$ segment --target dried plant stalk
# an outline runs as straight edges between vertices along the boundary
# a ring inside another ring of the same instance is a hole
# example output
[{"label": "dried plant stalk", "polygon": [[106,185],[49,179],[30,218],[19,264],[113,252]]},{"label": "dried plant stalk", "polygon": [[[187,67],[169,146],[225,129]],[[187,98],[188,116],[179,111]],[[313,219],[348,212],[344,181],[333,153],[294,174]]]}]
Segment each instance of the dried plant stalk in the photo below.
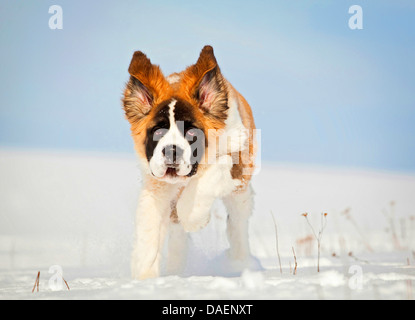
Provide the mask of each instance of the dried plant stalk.
[{"label": "dried plant stalk", "polygon": [[34,291],[36,287],[37,291],[38,293],[39,291],[39,285],[40,275],[40,271],[38,271],[34,286],[32,290],[32,294]]},{"label": "dried plant stalk", "polygon": [[294,259],[295,264],[294,268],[293,275],[296,275],[297,271],[297,263],[295,251],[293,246],[292,248]]},{"label": "dried plant stalk", "polygon": [[70,288],[66,280],[62,277],[63,280],[68,290],[70,290]]},{"label": "dried plant stalk", "polygon": [[322,235],[327,223],[326,216],[327,218],[327,213],[322,213],[321,216],[321,226],[319,231],[317,235],[313,227],[308,219],[308,213],[303,213],[302,216],[304,216],[313,233],[314,236],[317,241],[318,249],[317,271],[318,273],[320,270],[320,252]]},{"label": "dried plant stalk", "polygon": [[274,225],[276,237],[276,248],[279,264],[280,272],[282,275],[282,268],[280,256],[279,252],[278,231],[276,221],[275,219],[272,211],[270,211],[270,213],[272,217]]}]

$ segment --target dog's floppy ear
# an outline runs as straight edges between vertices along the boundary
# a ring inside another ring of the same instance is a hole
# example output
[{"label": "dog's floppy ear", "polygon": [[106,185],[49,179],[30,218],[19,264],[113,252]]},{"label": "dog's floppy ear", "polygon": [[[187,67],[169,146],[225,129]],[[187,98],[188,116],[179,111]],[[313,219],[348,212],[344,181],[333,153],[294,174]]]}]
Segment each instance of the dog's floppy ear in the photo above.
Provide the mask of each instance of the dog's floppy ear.
[{"label": "dog's floppy ear", "polygon": [[218,119],[225,120],[227,116],[226,111],[228,107],[227,103],[228,101],[226,84],[216,60],[212,46],[205,46],[201,52],[197,62],[193,65],[186,69],[185,74],[188,79],[191,78],[193,81],[189,87],[190,93],[197,101],[202,111],[213,116]]},{"label": "dog's floppy ear", "polygon": [[152,64],[145,54],[139,51],[135,51],[128,70],[131,76],[129,81],[126,86],[124,93],[123,103],[125,112],[127,117],[130,122],[134,122],[139,120],[149,113],[152,107],[162,100],[164,95],[168,94],[170,87],[159,67]]}]

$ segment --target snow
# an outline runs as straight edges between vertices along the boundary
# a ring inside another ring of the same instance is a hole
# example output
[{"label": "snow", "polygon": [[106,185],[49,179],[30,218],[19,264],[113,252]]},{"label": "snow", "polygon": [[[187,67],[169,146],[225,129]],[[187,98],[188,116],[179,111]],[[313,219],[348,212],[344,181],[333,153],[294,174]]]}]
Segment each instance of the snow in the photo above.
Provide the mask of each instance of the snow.
[{"label": "snow", "polygon": [[[256,194],[255,210],[250,222],[250,243],[254,257],[243,273],[232,272],[232,263],[226,259],[227,242],[225,232],[226,215],[222,204],[217,201],[212,211],[213,218],[206,229],[190,235],[189,257],[185,271],[179,275],[164,274],[159,278],[139,281],[130,279],[129,266],[135,208],[140,186],[139,172],[136,159],[130,155],[10,150],[2,150],[0,154],[0,299],[413,299],[415,275],[415,176],[410,174],[275,164],[262,164],[259,174],[252,179]],[[320,213],[327,212],[327,225],[322,236],[321,245],[320,272],[317,272],[317,244],[305,219],[301,214],[306,212],[316,232],[320,229]],[[277,257],[275,228],[271,214],[275,216],[278,232],[278,247],[282,265],[281,274]],[[70,291],[57,275],[52,266],[60,266]],[[32,290],[38,270],[40,271],[39,292]],[[294,264],[293,247],[296,255],[297,269],[294,276]]]}]

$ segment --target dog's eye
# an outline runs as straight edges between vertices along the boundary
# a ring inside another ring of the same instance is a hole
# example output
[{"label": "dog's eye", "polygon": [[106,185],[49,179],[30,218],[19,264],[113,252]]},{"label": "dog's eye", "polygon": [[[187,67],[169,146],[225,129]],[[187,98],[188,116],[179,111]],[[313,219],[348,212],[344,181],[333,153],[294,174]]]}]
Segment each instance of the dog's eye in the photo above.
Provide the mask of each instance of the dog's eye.
[{"label": "dog's eye", "polygon": [[156,141],[160,140],[163,136],[167,133],[168,129],[158,127],[154,127],[156,128],[153,128],[152,133],[153,139]]},{"label": "dog's eye", "polygon": [[190,137],[192,137],[196,135],[197,133],[197,129],[195,128],[189,128],[191,129],[187,130],[186,135]]},{"label": "dog's eye", "polygon": [[198,139],[203,137],[203,132],[202,130],[197,128],[191,127],[186,131],[185,138],[190,141],[194,141],[193,142]]},{"label": "dog's eye", "polygon": [[161,128],[156,128],[154,131],[154,135],[159,136],[164,135],[167,131],[167,129]]}]

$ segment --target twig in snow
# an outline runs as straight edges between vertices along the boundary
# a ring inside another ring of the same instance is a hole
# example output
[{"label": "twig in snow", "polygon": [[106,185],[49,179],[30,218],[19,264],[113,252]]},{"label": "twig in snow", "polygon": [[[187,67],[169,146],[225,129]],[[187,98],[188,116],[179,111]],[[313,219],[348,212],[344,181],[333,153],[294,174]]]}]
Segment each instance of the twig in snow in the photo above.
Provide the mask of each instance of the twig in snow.
[{"label": "twig in snow", "polygon": [[276,241],[276,248],[279,264],[280,272],[282,275],[282,269],[280,256],[279,252],[278,237],[278,231],[276,222],[272,211],[270,211],[270,213],[272,217],[275,229]]},{"label": "twig in snow", "polygon": [[62,278],[68,290],[70,291],[70,288],[67,282],[63,277],[62,275]]},{"label": "twig in snow", "polygon": [[38,271],[34,286],[32,290],[32,294],[34,291],[36,287],[37,291],[38,293],[39,291],[39,283],[40,275],[40,271]]},{"label": "twig in snow", "polygon": [[295,265],[293,273],[293,275],[296,275],[297,269],[297,262],[294,248],[293,246],[292,248],[294,259]]},{"label": "twig in snow", "polygon": [[320,251],[322,235],[327,223],[326,217],[327,215],[327,213],[322,213],[321,216],[321,225],[318,235],[315,231],[313,227],[308,219],[308,213],[303,213],[302,216],[304,216],[313,233],[314,236],[317,241],[318,249],[318,255],[317,268],[317,272],[321,271],[320,270]]}]

